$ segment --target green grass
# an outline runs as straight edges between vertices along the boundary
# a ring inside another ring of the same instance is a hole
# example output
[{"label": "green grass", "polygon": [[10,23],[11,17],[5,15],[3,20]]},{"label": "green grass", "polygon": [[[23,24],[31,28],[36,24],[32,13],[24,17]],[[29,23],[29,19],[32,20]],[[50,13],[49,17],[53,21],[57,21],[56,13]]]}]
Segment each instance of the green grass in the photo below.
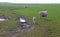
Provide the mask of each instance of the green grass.
[{"label": "green grass", "polygon": [[[6,14],[12,17],[12,18],[15,17],[12,13],[15,12],[18,14],[21,14],[26,16],[30,18],[29,19],[33,20],[31,19],[33,18],[31,17],[36,16],[37,20],[37,24],[35,25],[36,27],[34,33],[31,35],[34,35],[34,37],[47,37],[49,35],[45,36],[44,34],[48,33],[48,35],[51,31],[53,33],[49,34],[53,37],[60,37],[60,4],[42,4],[38,5],[40,4],[34,4],[36,5],[30,4],[29,6],[29,4],[24,5],[26,4],[21,5],[23,4],[19,5],[21,4],[4,4],[6,5],[1,4],[0,7],[0,14]],[[38,15],[39,11],[43,11],[41,10],[47,10],[48,12],[48,16],[47,19],[49,20],[40,19],[39,17],[39,13]],[[40,32],[41,31],[39,31],[41,27],[40,26],[44,27],[42,26],[46,26],[51,29],[53,29],[49,32],[43,33],[43,31],[41,35]],[[16,22],[11,20],[11,21],[3,23],[4,26],[13,26],[13,27],[18,25]],[[26,7],[23,7],[27,5],[28,7],[29,8],[24,8]],[[0,25],[1,25],[1,24],[0,23]]]}]

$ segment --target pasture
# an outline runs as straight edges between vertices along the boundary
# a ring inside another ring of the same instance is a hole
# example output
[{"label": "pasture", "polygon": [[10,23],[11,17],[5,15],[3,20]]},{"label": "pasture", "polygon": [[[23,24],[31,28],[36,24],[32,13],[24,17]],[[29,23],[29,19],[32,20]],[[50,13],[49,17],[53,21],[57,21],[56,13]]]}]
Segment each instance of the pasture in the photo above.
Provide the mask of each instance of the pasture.
[{"label": "pasture", "polygon": [[[6,29],[7,28],[7,30],[10,28],[12,31],[13,29],[15,29],[17,26],[20,26],[18,22],[14,20],[15,19],[16,15],[15,15],[15,12],[16,14],[21,14],[29,18],[32,21],[32,18],[35,16],[37,21],[36,25],[34,25],[36,27],[34,28],[35,29],[30,32],[30,34],[29,33],[26,33],[24,34],[24,37],[60,37],[60,4],[0,4],[0,15],[3,14],[7,15],[11,17],[11,19],[5,22],[2,23],[0,23],[0,32],[2,32],[2,30]],[[39,14],[40,11],[42,11],[42,10],[47,10],[48,11],[48,17],[46,19],[43,18],[43,19],[40,19]],[[7,33],[3,35],[6,37]],[[11,29],[10,27],[12,27]],[[19,37],[19,35],[17,37]],[[26,7],[25,6],[26,6]],[[28,34],[29,34],[29,35]]]}]

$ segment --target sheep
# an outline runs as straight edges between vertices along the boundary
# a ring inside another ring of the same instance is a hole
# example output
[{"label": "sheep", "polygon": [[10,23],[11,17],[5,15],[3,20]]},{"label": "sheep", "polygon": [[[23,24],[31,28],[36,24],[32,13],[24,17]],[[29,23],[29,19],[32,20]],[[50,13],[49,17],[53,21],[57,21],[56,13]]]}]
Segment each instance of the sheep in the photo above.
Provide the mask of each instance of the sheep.
[{"label": "sheep", "polygon": [[36,17],[33,17],[33,24],[36,24]]},{"label": "sheep", "polygon": [[41,11],[39,12],[40,18],[45,17],[47,17],[48,14],[47,11]]}]

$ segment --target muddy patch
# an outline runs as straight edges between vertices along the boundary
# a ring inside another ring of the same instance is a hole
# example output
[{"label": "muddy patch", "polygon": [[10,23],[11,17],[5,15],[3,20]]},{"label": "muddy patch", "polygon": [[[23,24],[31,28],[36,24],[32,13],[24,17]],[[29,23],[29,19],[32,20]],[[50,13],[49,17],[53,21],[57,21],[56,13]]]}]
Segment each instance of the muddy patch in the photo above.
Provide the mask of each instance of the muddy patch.
[{"label": "muddy patch", "polygon": [[3,14],[1,14],[0,17],[0,23],[4,22],[5,21],[10,20],[10,16]]},{"label": "muddy patch", "polygon": [[23,29],[27,29],[31,27],[32,27],[33,24],[31,20],[27,17],[23,15],[17,14],[16,15],[16,19],[14,20],[18,20],[20,24],[20,27]]},{"label": "muddy patch", "polygon": [[[24,37],[25,33],[31,34],[30,33],[34,29],[34,26],[31,20],[27,17],[23,15],[17,14],[16,17],[14,19],[15,21],[18,21],[19,24],[20,25],[13,29],[12,28],[8,28],[6,29],[7,31],[6,31],[6,35],[5,35],[6,37],[18,37],[19,36],[19,37]],[[1,36],[1,37],[4,37],[4,36]],[[22,18],[20,19],[20,18]],[[16,18],[16,19],[15,19]]]}]

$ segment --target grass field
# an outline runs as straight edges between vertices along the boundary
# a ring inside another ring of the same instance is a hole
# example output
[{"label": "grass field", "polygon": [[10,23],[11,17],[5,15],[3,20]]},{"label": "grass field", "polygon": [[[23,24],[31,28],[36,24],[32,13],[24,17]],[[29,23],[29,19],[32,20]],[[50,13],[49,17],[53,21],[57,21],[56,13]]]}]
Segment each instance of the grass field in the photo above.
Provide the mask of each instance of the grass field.
[{"label": "grass field", "polygon": [[[2,31],[1,28],[5,26],[6,27],[14,27],[18,26],[17,22],[13,20],[13,19],[15,16],[13,13],[21,14],[26,16],[29,17],[30,20],[32,20],[32,17],[36,16],[37,21],[37,25],[36,23],[35,28],[33,32],[30,36],[27,36],[25,33],[25,37],[60,37],[60,4],[0,4],[0,14],[6,14],[10,16],[11,16],[12,19],[11,20],[6,22],[1,23],[0,26],[0,33]],[[47,10],[48,12],[48,17],[46,19],[48,20],[40,19],[40,18],[38,13],[40,13],[38,12],[43,10]],[[24,7],[27,6],[27,8]]]}]

